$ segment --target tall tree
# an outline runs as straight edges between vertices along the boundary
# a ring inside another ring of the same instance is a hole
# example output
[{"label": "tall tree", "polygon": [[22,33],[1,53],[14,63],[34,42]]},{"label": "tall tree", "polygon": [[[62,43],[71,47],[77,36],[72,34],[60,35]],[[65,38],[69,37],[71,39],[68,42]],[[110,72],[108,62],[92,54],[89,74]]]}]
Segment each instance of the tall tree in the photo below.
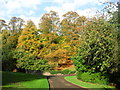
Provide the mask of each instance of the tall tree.
[{"label": "tall tree", "polygon": [[59,25],[59,17],[57,13],[58,12],[52,11],[48,12],[50,13],[46,13],[41,17],[39,25],[40,29],[42,33],[48,33],[58,31]]},{"label": "tall tree", "polygon": [[76,12],[70,11],[65,14],[63,16],[64,19],[61,21],[61,31],[63,35],[67,35],[71,40],[75,40],[78,39],[79,35],[81,32],[83,28],[84,23],[85,25],[86,18],[83,16],[80,17]]},{"label": "tall tree", "polygon": [[14,50],[15,50],[18,43],[18,38],[20,34],[19,32],[22,30],[23,22],[23,20],[19,18],[14,17],[9,21],[12,22],[7,25],[6,26],[6,22],[4,20],[0,20],[0,25],[1,23],[0,27],[1,25],[0,29],[2,29],[2,58],[3,56],[2,60],[3,60],[2,64],[3,64],[2,66],[3,70],[8,70],[10,71],[16,68],[16,59],[12,56],[14,56]]},{"label": "tall tree", "polygon": [[5,70],[10,71],[16,68],[16,59],[12,56],[14,55],[14,51],[16,48],[19,34],[15,34],[11,36],[10,37],[10,32],[7,30],[2,30],[2,69]]},{"label": "tall tree", "polygon": [[24,20],[20,18],[14,17],[12,17],[9,22],[8,25],[9,30],[11,30],[11,33],[16,33],[21,31],[24,24]]},{"label": "tall tree", "polygon": [[118,46],[116,46],[117,43],[115,33],[116,35],[116,31],[114,25],[111,24],[103,19],[99,18],[101,19],[92,19],[91,21],[87,22],[87,26],[84,31],[83,35],[81,36],[80,43],[80,49],[77,56],[74,57],[75,63],[76,66],[78,71],[82,70],[85,71],[97,72],[106,73],[112,73],[117,71],[118,69],[119,62],[116,58],[117,56],[116,51],[118,50]]},{"label": "tall tree", "polygon": [[1,19],[0,18],[0,32],[3,32],[1,30],[4,29],[6,29],[4,28],[8,25],[6,25],[6,21]]},{"label": "tall tree", "polygon": [[86,17],[82,16],[79,16],[79,14],[77,14],[77,12],[70,11],[68,12],[67,13],[63,15],[63,20],[61,22],[61,35],[64,36],[65,39],[66,37],[67,43],[68,41],[71,48],[69,51],[69,54],[71,50],[72,52],[70,53],[74,53],[73,56],[76,52],[77,53],[78,48],[80,41],[79,40],[82,33],[84,29],[86,21]]},{"label": "tall tree", "polygon": [[40,46],[40,42],[38,38],[38,34],[37,32],[38,30],[32,21],[31,20],[27,22],[27,24],[23,30],[19,38],[18,39],[18,44],[15,56],[18,60],[17,61],[17,67],[19,68],[23,68],[27,70],[41,70],[39,71],[45,70],[49,68],[49,64],[48,66],[46,59],[45,61],[42,57],[38,57]]}]

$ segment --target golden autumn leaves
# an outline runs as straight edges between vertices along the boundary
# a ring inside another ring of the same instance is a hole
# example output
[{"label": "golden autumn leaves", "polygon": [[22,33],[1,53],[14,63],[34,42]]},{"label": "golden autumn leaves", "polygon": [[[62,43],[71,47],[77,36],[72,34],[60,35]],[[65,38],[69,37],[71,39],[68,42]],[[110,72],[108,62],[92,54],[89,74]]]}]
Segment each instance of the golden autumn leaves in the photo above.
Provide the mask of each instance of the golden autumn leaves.
[{"label": "golden autumn leaves", "polygon": [[21,49],[24,51],[22,52],[27,54],[22,55],[26,57],[32,57],[33,60],[40,59],[44,60],[44,59],[48,61],[49,64],[54,65],[56,69],[62,67],[62,65],[67,65],[65,66],[72,65],[72,60],[70,60],[70,57],[75,55],[77,53],[79,44],[80,44],[79,38],[80,38],[81,31],[82,31],[85,25],[86,24],[84,24],[87,19],[83,16],[80,17],[76,12],[73,12],[71,11],[63,15],[64,18],[61,22],[60,19],[57,13],[53,11],[49,11],[51,12],[45,14],[41,17],[39,25],[39,29],[38,30],[32,21],[28,21],[27,25],[25,27],[22,31],[21,34],[18,39],[18,44],[17,46],[18,50]]}]

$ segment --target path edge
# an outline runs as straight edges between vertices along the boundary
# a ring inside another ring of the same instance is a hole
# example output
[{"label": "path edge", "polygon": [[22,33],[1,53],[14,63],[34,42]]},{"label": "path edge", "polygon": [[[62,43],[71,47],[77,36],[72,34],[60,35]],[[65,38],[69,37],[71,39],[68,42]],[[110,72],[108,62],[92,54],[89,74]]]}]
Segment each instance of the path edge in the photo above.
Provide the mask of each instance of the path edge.
[{"label": "path edge", "polygon": [[63,77],[65,81],[71,84],[79,87],[84,89],[91,90],[91,89],[86,88],[75,84],[70,82],[71,81],[68,81],[64,78],[66,77],[68,76],[66,76],[64,77]]}]

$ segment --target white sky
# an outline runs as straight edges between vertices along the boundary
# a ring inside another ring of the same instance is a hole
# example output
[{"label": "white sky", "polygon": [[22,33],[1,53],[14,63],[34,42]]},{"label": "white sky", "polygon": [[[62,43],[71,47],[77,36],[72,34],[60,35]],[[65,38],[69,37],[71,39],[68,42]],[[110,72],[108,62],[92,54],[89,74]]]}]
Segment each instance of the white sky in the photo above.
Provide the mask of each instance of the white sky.
[{"label": "white sky", "polygon": [[119,1],[117,0],[0,0],[0,19],[3,19],[7,21],[11,19],[10,18],[14,16],[23,18],[25,20],[29,20],[29,19],[33,20],[36,25],[38,25],[40,17],[45,13],[50,11],[51,10],[58,12],[58,13],[60,16],[60,17],[67,12],[73,10],[71,11],[76,11],[79,15],[83,15],[89,17],[91,17],[95,15],[97,10],[99,10],[103,8],[103,4],[100,2],[111,1]]}]

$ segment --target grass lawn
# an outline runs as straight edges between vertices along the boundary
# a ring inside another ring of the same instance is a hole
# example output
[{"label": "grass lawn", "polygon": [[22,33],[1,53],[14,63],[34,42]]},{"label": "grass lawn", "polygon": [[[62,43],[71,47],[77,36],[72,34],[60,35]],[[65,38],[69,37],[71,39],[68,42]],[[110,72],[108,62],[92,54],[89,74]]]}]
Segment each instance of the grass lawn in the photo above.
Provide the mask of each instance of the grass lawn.
[{"label": "grass lawn", "polygon": [[66,79],[66,80],[72,83],[82,87],[89,88],[93,89],[93,90],[97,89],[98,90],[102,90],[100,89],[104,90],[102,89],[107,88],[114,90],[112,89],[115,89],[115,87],[104,85],[97,84],[93,84],[81,81],[76,78],[76,76],[68,76],[64,78]]},{"label": "grass lawn", "polygon": [[2,72],[2,87],[3,89],[7,87],[8,88],[43,88],[41,89],[45,88],[49,90],[49,85],[47,80],[45,76],[39,75],[34,75],[22,73],[14,72]]}]

